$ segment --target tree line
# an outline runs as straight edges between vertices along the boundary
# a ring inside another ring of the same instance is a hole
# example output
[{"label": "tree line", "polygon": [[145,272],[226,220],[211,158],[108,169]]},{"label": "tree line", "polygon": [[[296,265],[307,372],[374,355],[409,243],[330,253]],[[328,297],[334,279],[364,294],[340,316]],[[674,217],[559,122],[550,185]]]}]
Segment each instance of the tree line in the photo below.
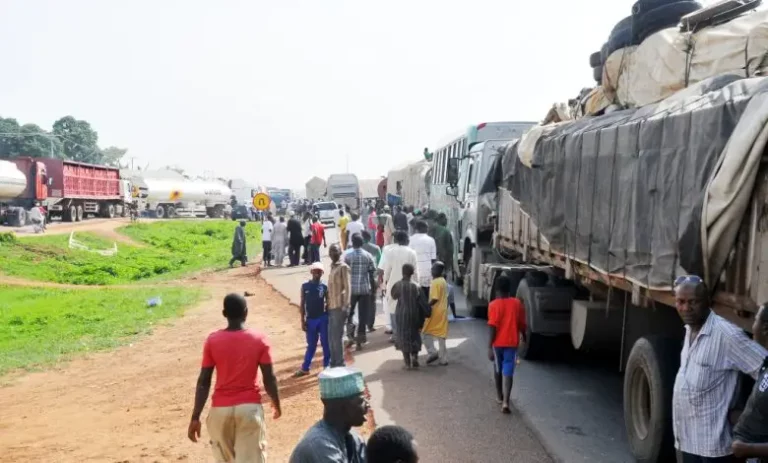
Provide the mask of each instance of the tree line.
[{"label": "tree line", "polygon": [[72,160],[82,162],[120,167],[119,161],[125,156],[127,149],[112,146],[104,148],[98,146],[98,134],[87,121],[77,119],[71,116],[65,116],[54,122],[50,131],[46,130],[35,124],[20,124],[16,119],[0,117],[0,158],[12,158],[21,156],[44,157]]}]

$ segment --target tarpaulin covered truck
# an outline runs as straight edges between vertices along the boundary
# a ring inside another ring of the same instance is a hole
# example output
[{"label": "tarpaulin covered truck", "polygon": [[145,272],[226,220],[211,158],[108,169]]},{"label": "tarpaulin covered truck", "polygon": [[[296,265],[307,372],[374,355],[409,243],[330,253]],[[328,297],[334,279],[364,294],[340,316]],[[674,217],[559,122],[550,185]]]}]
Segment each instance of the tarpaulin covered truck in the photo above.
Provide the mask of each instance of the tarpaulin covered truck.
[{"label": "tarpaulin covered truck", "polygon": [[26,211],[38,204],[46,208],[49,218],[61,217],[65,221],[80,221],[89,214],[107,218],[125,214],[132,198],[130,181],[120,179],[119,169],[110,167],[81,163],[62,159],[19,157],[2,161],[0,184],[0,203],[4,204],[4,214],[7,223],[14,225],[23,225],[26,221]]},{"label": "tarpaulin covered truck", "polygon": [[[491,206],[490,213],[477,213],[481,228],[490,223],[491,233],[482,233],[472,253],[464,292],[475,291],[471,303],[479,312],[493,297],[498,276],[507,274],[526,309],[528,342],[519,347],[519,355],[530,362],[571,348],[591,352],[602,351],[614,354],[624,377],[624,417],[631,451],[640,462],[675,462],[671,424],[671,393],[680,358],[683,326],[675,310],[672,286],[677,276],[694,273],[704,278],[712,290],[714,311],[749,332],[758,304],[768,300],[768,155],[768,79],[722,76],[698,83],[659,103],[556,124],[533,144],[520,140],[508,141],[479,190]],[[454,175],[448,182],[456,185],[459,176]]]}]

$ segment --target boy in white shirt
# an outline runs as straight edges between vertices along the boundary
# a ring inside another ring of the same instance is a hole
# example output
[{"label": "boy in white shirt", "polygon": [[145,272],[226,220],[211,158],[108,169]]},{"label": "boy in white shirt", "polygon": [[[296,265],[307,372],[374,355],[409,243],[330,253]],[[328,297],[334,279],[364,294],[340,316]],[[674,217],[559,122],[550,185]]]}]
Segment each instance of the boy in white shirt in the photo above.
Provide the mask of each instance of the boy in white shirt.
[{"label": "boy in white shirt", "polygon": [[263,259],[265,267],[270,267],[271,265],[272,235],[274,228],[273,224],[274,218],[270,215],[268,215],[262,226]]}]

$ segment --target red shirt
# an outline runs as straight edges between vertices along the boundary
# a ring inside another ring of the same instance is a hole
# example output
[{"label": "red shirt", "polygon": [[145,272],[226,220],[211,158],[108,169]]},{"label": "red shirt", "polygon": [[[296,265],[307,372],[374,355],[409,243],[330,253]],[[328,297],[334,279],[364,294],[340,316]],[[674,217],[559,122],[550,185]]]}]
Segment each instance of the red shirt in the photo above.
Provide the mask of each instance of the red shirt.
[{"label": "red shirt", "polygon": [[519,332],[524,332],[526,329],[525,314],[523,305],[519,299],[512,297],[507,298],[491,300],[488,309],[488,325],[492,326],[496,328],[496,336],[493,342],[493,347],[518,347],[519,343]]},{"label": "red shirt", "polygon": [[311,240],[311,244],[317,245],[321,245],[323,243],[324,231],[324,226],[320,222],[316,222],[311,225],[311,233],[312,231]]},{"label": "red shirt", "polygon": [[257,381],[259,364],[272,364],[270,349],[266,336],[254,330],[245,330],[235,331],[219,330],[209,335],[204,345],[202,367],[207,368],[214,367],[216,371],[216,382],[211,406],[218,407],[224,407],[245,404],[261,404],[261,398]]}]

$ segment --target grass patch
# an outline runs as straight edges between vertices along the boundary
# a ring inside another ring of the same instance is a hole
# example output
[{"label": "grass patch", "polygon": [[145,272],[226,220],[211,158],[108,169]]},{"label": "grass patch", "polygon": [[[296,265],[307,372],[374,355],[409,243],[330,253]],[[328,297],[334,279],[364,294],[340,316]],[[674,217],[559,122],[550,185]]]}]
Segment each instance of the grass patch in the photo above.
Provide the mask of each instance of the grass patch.
[{"label": "grass patch", "polygon": [[[31,237],[0,241],[0,273],[32,280],[81,285],[100,285],[123,284],[141,281],[154,281],[176,277],[189,272],[210,268],[221,268],[226,266],[231,256],[231,242],[235,227],[234,222],[224,221],[178,221],[142,223],[121,227],[118,231],[148,246],[138,247],[118,243],[119,252],[113,256],[107,257],[86,251],[68,249],[68,235],[55,235],[40,237]],[[112,241],[91,233],[76,233],[74,238],[94,249],[112,248]],[[260,249],[261,232],[259,223],[247,225],[249,255],[254,256]]]},{"label": "grass patch", "polygon": [[[199,300],[203,294],[201,290],[176,287],[148,289],[67,290],[0,286],[0,375],[15,369],[42,366],[80,352],[89,352],[112,348],[149,332],[158,321],[182,314],[185,308]],[[149,307],[147,301],[156,297],[162,298],[162,305]]]}]

